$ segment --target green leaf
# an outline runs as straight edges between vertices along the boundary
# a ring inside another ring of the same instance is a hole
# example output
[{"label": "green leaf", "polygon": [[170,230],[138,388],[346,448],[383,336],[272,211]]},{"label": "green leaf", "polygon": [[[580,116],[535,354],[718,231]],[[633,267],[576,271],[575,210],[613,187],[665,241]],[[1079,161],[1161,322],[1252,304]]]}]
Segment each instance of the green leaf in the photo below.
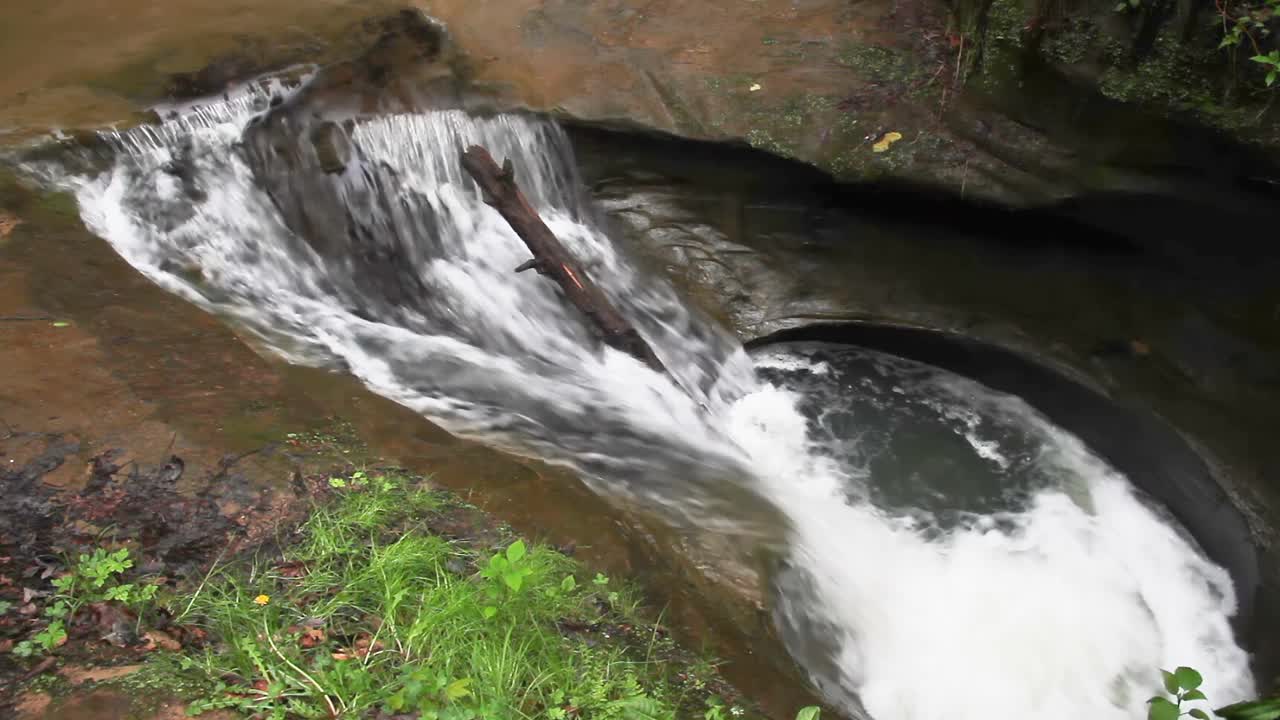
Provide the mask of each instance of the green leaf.
[{"label": "green leaf", "polygon": [[1182,701],[1206,700],[1206,696],[1201,690],[1195,689],[1196,690],[1191,690],[1182,695]]},{"label": "green leaf", "polygon": [[498,608],[494,606],[485,606],[482,611],[482,614],[485,619],[490,619],[494,617],[498,612]]},{"label": "green leaf", "polygon": [[1161,670],[1165,690],[1171,694],[1178,694],[1180,687],[1178,681],[1174,673],[1165,670]]},{"label": "green leaf", "polygon": [[1203,683],[1203,679],[1200,673],[1194,669],[1186,666],[1182,666],[1177,668],[1174,672],[1178,685],[1185,690],[1193,690],[1199,687]]},{"label": "green leaf", "polygon": [[1265,82],[1268,87],[1272,86],[1277,81],[1278,73],[1276,70],[1272,70],[1266,75]]},{"label": "green leaf", "polygon": [[797,713],[796,720],[818,720],[820,716],[820,709],[815,706],[809,706],[802,709]]},{"label": "green leaf", "polygon": [[470,679],[460,679],[452,682],[447,685],[444,691],[445,696],[449,701],[453,701],[470,696],[472,694],[469,688],[472,682]]},{"label": "green leaf", "polygon": [[1242,702],[1215,710],[1216,714],[1226,720],[1280,720],[1280,697],[1265,700]]},{"label": "green leaf", "polygon": [[56,321],[52,323],[52,327],[58,328],[62,328],[69,327],[72,323],[65,321]]},{"label": "green leaf", "polygon": [[1211,720],[1210,716],[1203,710],[1196,708],[1198,709],[1192,709],[1187,713],[1192,717],[1198,720]]},{"label": "green leaf", "polygon": [[567,575],[561,583],[561,590],[565,592],[572,592],[576,587],[576,581],[573,575]]},{"label": "green leaf", "polygon": [[516,571],[503,573],[503,582],[514,592],[519,592],[523,584],[524,578],[525,577],[523,573]]},{"label": "green leaf", "polygon": [[1161,697],[1155,697],[1150,699],[1151,707],[1147,709],[1147,720],[1178,720],[1178,706]]},{"label": "green leaf", "polygon": [[526,554],[526,548],[522,540],[517,540],[508,547],[506,551],[506,556],[509,562],[513,563],[518,563]]}]

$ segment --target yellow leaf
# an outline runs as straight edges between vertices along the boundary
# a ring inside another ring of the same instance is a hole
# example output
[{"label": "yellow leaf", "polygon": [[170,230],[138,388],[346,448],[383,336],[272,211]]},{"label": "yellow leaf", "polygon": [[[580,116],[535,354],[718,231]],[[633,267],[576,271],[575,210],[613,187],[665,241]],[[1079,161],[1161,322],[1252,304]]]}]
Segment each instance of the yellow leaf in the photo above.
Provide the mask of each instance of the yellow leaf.
[{"label": "yellow leaf", "polygon": [[258,605],[263,606],[267,605],[270,601],[270,596],[263,594],[255,597],[253,602]]},{"label": "yellow leaf", "polygon": [[872,146],[873,152],[880,153],[887,151],[892,144],[903,137],[900,132],[893,131],[885,134]]},{"label": "yellow leaf", "polygon": [[749,91],[752,92],[756,92],[761,91],[762,87],[759,83],[755,83],[750,86]]}]

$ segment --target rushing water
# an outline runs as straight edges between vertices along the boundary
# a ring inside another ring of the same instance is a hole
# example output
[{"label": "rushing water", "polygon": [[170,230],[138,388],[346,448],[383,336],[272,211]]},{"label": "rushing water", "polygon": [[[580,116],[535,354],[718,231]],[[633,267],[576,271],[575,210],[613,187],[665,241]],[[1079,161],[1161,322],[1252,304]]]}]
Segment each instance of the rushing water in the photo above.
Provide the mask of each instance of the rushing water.
[{"label": "rushing water", "polygon": [[[1156,667],[1190,663],[1203,671],[1215,702],[1238,700],[1253,691],[1245,653],[1234,644],[1227,621],[1235,609],[1230,579],[1112,469],[1021,401],[940,371],[871,353],[820,346],[791,346],[748,355],[727,333],[688,309],[662,279],[644,275],[601,232],[579,187],[568,142],[556,125],[526,117],[471,118],[457,111],[380,117],[326,127],[346,162],[323,169],[311,126],[251,121],[268,96],[251,92],[202,109],[178,108],[163,126],[109,136],[118,153],[106,173],[73,180],[86,223],[153,281],[249,328],[265,344],[296,362],[345,367],[373,389],[457,431],[575,468],[597,491],[691,527],[727,532],[780,548],[783,560],[772,587],[778,623],[791,651],[835,704],[885,720],[1139,718],[1159,682]],[[511,272],[529,252],[463,176],[457,153],[468,143],[485,144],[499,159],[511,157],[520,182],[551,228],[652,344],[674,377],[659,376],[625,354],[598,347],[580,318],[545,278]]]}]

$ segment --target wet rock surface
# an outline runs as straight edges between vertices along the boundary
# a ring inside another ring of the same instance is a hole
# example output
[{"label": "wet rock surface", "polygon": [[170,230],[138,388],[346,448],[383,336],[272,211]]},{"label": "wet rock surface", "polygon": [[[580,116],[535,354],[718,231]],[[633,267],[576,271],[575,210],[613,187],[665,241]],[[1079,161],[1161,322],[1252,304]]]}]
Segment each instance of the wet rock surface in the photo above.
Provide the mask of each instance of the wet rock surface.
[{"label": "wet rock surface", "polygon": [[[824,0],[733,2],[515,0],[501,4],[443,0],[425,8],[447,34],[414,5],[337,3],[330,11],[284,2],[247,22],[251,0],[224,6],[204,0],[182,0],[151,18],[157,25],[84,39],[83,48],[38,73],[7,78],[0,95],[14,99],[0,115],[0,141],[32,138],[51,126],[79,127],[144,121],[138,112],[154,101],[222,93],[234,82],[303,64],[326,67],[316,92],[347,91],[347,111],[368,112],[434,105],[466,88],[470,107],[537,110],[588,122],[645,129],[691,138],[739,142],[811,164],[841,179],[940,188],[966,197],[1015,205],[1039,205],[1099,191],[1144,191],[1188,197],[1276,179],[1276,111],[1256,98],[1208,115],[1183,112],[1183,106],[1226,102],[1200,98],[1203,82],[1218,82],[1212,68],[1161,61],[1162,53],[1198,53],[1199,35],[1184,44],[1175,37],[1185,18],[1155,18],[1153,27],[1139,32],[1107,5],[1056,19],[1016,2],[957,3]],[[63,0],[19,20],[23,34],[67,33],[63,20],[84,11],[75,0]],[[25,66],[35,51],[19,43],[5,66]],[[1162,41],[1148,48],[1135,37],[1152,32]],[[127,58],[104,67],[97,57]]]}]

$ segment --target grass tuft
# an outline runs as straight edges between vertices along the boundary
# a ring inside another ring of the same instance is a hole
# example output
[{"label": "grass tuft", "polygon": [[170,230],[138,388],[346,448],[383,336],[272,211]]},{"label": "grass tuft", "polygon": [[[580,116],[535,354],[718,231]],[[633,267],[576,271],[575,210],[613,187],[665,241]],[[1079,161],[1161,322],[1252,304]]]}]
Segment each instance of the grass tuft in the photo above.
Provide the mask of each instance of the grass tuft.
[{"label": "grass tuft", "polygon": [[230,709],[264,717],[414,717],[462,720],[473,718],[610,718],[641,720],[702,715],[710,698],[702,683],[692,684],[665,659],[660,629],[636,619],[631,595],[602,575],[588,575],[576,562],[545,546],[473,537],[449,538],[431,532],[430,522],[459,508],[451,498],[398,476],[356,474],[330,481],[339,499],[317,509],[279,559],[213,571],[195,594],[174,604],[184,610],[175,622],[202,626],[211,641],[201,654],[181,659],[185,670],[206,678],[206,690],[190,707],[193,714],[215,709]]}]

